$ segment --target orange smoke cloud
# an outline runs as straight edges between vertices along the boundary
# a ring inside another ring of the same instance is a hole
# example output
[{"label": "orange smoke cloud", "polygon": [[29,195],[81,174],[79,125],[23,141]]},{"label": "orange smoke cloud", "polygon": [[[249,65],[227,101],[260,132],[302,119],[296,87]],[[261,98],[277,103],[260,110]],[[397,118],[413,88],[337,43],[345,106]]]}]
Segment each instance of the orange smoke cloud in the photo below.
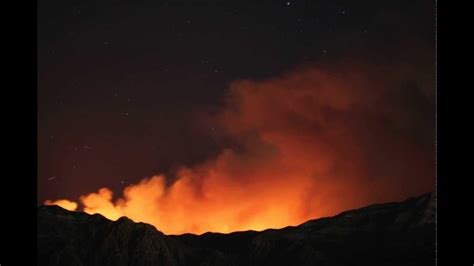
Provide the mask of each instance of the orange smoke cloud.
[{"label": "orange smoke cloud", "polygon": [[260,81],[239,81],[232,84],[225,107],[214,118],[220,132],[233,142],[233,148],[225,148],[218,156],[192,168],[182,167],[177,173],[176,181],[168,185],[164,175],[157,175],[125,188],[122,198],[113,202],[111,190],[104,188],[80,198],[86,213],[100,213],[113,220],[126,216],[138,222],[145,222],[168,234],[216,232],[227,232],[252,229],[257,230],[295,225],[314,218],[336,214],[341,211],[376,202],[398,200],[431,190],[434,185],[434,134],[432,84],[419,80],[409,71],[387,72],[383,70],[351,65],[332,68],[308,67],[275,79]]},{"label": "orange smoke cloud", "polygon": [[46,205],[56,205],[61,207],[65,209],[70,211],[74,211],[77,209],[78,205],[76,202],[73,202],[65,199],[62,199],[54,201],[48,200],[47,200],[43,203]]}]

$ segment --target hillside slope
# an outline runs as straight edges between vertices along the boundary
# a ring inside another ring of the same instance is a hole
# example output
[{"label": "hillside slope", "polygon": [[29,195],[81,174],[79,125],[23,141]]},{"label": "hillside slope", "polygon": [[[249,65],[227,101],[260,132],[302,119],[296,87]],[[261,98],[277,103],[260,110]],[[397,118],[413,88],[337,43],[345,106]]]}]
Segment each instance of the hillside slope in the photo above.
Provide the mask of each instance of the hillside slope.
[{"label": "hillside slope", "polygon": [[56,206],[38,206],[38,265],[62,266],[67,265],[109,266],[152,265],[435,265],[435,202],[433,193],[428,193],[399,203],[379,204],[344,212],[336,216],[312,220],[295,227],[267,230],[260,232],[250,231],[227,234],[209,233],[198,235],[187,234],[176,236],[163,234],[150,225],[142,223],[135,223],[124,216],[116,221],[111,221],[98,214],[92,215],[79,212],[71,212]]}]

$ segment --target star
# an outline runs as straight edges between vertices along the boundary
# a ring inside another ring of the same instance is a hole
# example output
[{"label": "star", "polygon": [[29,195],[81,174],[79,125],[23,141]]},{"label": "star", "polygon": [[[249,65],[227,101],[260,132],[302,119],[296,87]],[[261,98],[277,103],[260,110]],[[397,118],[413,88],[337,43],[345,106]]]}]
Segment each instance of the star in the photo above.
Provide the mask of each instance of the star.
[{"label": "star", "polygon": [[291,4],[288,0],[288,2],[286,2],[286,5],[289,6]]},{"label": "star", "polygon": [[128,116],[130,114],[127,112],[126,111],[125,116]]}]

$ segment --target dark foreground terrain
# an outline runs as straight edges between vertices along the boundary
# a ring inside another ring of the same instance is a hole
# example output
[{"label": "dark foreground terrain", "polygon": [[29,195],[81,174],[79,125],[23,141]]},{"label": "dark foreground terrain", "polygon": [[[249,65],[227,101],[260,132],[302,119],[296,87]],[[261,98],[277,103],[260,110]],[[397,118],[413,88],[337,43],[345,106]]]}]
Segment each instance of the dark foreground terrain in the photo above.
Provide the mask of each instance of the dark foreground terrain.
[{"label": "dark foreground terrain", "polygon": [[117,221],[111,221],[98,214],[94,215],[68,211],[56,206],[38,206],[38,264],[55,266],[78,265],[90,266],[153,265],[378,265],[435,265],[435,204],[433,192],[416,198],[412,198],[400,203],[390,203],[373,205],[359,209],[345,212],[333,217],[312,220],[298,226],[259,232],[250,231],[227,234],[208,233],[201,235],[192,235],[168,236],[156,230],[153,226],[142,223],[135,223],[127,218],[123,217]]}]

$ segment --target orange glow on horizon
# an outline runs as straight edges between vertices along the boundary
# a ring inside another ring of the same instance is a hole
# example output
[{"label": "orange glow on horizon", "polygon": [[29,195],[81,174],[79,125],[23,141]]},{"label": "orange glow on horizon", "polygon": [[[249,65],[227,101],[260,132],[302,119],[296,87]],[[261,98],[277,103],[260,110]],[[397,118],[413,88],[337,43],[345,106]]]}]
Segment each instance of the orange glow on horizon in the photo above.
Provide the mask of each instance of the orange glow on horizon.
[{"label": "orange glow on horizon", "polygon": [[78,204],[75,202],[70,201],[65,199],[62,199],[54,201],[48,200],[47,200],[43,203],[46,205],[56,205],[70,211],[74,211],[78,208]]}]

